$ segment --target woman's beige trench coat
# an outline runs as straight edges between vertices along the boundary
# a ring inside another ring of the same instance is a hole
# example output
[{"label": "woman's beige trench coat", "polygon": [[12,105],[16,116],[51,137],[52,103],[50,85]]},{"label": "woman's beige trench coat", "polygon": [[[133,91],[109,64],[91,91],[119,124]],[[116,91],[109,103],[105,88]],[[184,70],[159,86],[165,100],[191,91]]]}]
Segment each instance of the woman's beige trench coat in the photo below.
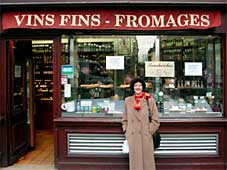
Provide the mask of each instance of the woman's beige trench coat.
[{"label": "woman's beige trench coat", "polygon": [[144,98],[141,99],[141,109],[138,111],[133,108],[135,101],[135,97],[134,95],[125,99],[125,109],[123,113],[122,124],[123,131],[125,131],[125,135],[128,141],[129,149],[129,162],[130,170],[155,170],[154,152],[152,135],[159,127],[159,114],[156,105],[156,103],[153,97],[149,98],[149,103],[151,111],[153,114],[151,123],[149,123],[148,113],[148,109],[147,100]]}]

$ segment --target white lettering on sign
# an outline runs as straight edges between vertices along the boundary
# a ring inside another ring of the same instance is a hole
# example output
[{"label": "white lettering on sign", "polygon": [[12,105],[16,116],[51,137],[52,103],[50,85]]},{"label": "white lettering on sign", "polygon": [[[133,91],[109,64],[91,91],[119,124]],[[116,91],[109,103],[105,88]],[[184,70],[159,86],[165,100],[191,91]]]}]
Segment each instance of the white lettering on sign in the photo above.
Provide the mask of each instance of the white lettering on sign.
[{"label": "white lettering on sign", "polygon": [[156,16],[151,16],[151,21],[152,19],[151,26],[152,27],[165,27],[164,22],[164,15],[160,15],[158,19]]},{"label": "white lettering on sign", "polygon": [[120,27],[125,19],[125,15],[120,15],[116,14],[115,16],[116,20],[115,25],[116,27]]},{"label": "white lettering on sign", "polygon": [[45,15],[46,14],[36,15],[29,14],[25,15],[15,15],[16,22],[18,26],[21,26],[23,23],[28,26],[50,26],[54,25],[54,15],[49,14]]},{"label": "white lettering on sign", "polygon": [[99,26],[100,24],[100,15],[96,14],[92,15],[60,15],[60,24],[58,25],[63,26],[65,26],[69,24],[71,26]]},{"label": "white lettering on sign", "polygon": [[172,15],[167,15],[169,16],[163,15],[158,16],[154,15],[149,15],[151,16],[145,15],[138,16],[134,15],[129,15],[115,14],[115,26],[118,27],[122,27],[122,26],[135,28],[140,27],[144,28],[151,27],[176,27],[195,26],[199,27],[199,26],[203,27],[211,25],[210,24],[209,15],[200,15],[202,16],[195,14],[181,14],[176,17],[175,17]]},{"label": "white lettering on sign", "polygon": [[202,20],[201,25],[202,27],[206,27],[210,25],[210,20],[209,15],[202,15],[201,18],[201,22]]},{"label": "white lettering on sign", "polygon": [[172,27],[170,26],[175,27],[177,26],[177,25],[172,15],[171,14],[166,24],[166,27]]},{"label": "white lettering on sign", "polygon": [[[53,26],[55,23],[55,15],[51,14],[46,14],[48,15],[42,14],[37,15],[29,14],[24,14],[22,15],[16,15],[14,16],[17,24],[19,26],[24,25],[32,27],[45,26]],[[97,27],[95,26],[100,26],[100,15],[96,14],[92,15],[60,15],[59,27],[60,26],[65,26],[69,24],[71,26],[92,26]]]},{"label": "white lettering on sign", "polygon": [[184,26],[188,25],[188,15],[186,14],[181,14],[183,15],[179,15],[177,19],[177,24],[178,22],[179,26]]},{"label": "white lettering on sign", "polygon": [[67,24],[70,19],[70,15],[60,15],[60,24],[58,25],[63,26],[67,25],[66,24],[66,22]]},{"label": "white lettering on sign", "polygon": [[43,29],[47,28],[72,29],[91,29],[130,30],[171,30],[186,29],[190,28],[195,29],[206,29],[221,26],[221,16],[220,12],[216,11],[172,11],[171,13],[168,11],[120,11],[122,10],[114,11],[95,11],[88,11],[90,12],[82,11],[66,11],[44,12],[41,11],[28,13],[22,12],[3,13],[2,22],[2,26],[3,30],[11,28],[20,28]]}]

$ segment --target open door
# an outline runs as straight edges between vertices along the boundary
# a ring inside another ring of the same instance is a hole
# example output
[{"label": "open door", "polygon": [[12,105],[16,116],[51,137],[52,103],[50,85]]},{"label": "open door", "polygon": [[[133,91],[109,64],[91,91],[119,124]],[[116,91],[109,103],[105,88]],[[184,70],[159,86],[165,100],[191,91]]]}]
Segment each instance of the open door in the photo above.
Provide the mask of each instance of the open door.
[{"label": "open door", "polygon": [[29,121],[27,93],[29,91],[27,88],[27,82],[29,74],[27,74],[27,69],[26,62],[31,56],[32,50],[32,46],[31,41],[16,41],[10,40],[6,42],[7,48],[7,59],[8,71],[7,76],[8,74],[7,87],[8,97],[7,101],[8,101],[7,111],[8,111],[7,115],[8,123],[8,139],[9,143],[8,150],[8,155],[9,165],[14,163],[29,150]]}]

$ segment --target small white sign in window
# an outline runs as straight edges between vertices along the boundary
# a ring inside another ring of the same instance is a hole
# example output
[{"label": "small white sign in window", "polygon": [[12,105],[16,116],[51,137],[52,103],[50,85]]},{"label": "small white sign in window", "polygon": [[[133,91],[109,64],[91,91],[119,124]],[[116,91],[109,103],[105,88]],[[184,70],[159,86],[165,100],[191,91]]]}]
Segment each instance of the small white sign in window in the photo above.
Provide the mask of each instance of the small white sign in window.
[{"label": "small white sign in window", "polygon": [[106,69],[109,70],[124,70],[124,56],[106,56]]},{"label": "small white sign in window", "polygon": [[185,76],[202,76],[202,62],[185,62]]},{"label": "small white sign in window", "polygon": [[71,97],[71,84],[65,84],[64,87],[65,87],[64,90],[64,97],[68,98]]}]

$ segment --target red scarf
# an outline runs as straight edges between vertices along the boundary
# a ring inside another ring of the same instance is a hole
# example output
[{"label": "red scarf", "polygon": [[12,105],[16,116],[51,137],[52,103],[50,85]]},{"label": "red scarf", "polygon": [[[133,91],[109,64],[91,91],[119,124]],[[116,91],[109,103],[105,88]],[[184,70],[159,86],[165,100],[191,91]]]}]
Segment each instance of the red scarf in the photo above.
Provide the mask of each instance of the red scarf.
[{"label": "red scarf", "polygon": [[151,94],[144,92],[143,91],[140,95],[136,95],[135,93],[135,100],[134,109],[139,110],[141,109],[140,101],[143,96],[146,100],[147,99],[151,97]]}]

